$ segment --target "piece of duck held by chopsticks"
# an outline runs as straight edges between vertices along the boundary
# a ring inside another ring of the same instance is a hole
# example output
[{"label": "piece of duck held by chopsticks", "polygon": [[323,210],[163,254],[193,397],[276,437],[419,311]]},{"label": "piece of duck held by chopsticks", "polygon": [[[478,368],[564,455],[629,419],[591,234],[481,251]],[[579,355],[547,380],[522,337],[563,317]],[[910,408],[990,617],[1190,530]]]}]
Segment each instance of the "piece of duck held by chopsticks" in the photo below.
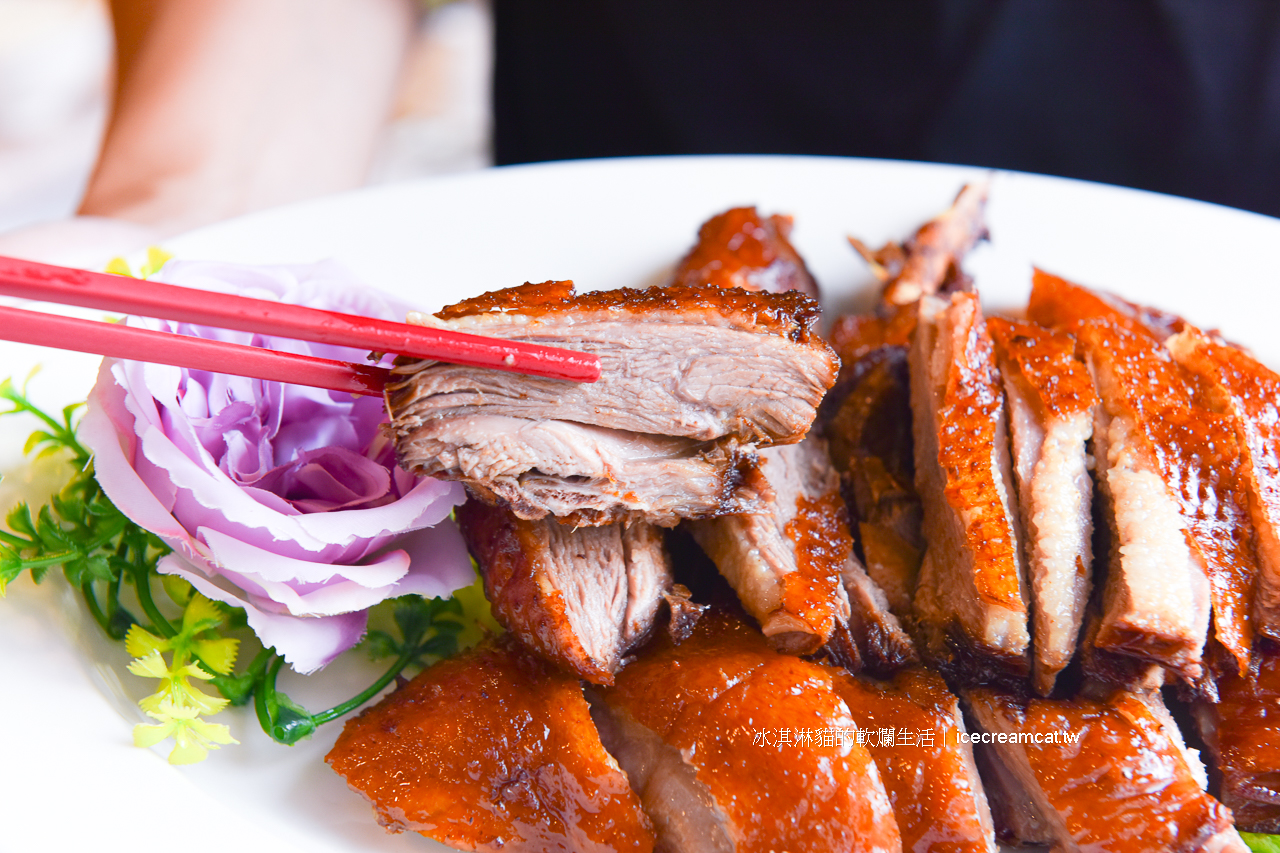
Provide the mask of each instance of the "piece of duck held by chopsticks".
[{"label": "piece of duck held by chopsticks", "polygon": [[577,679],[535,659],[509,637],[501,637],[437,663],[347,723],[326,760],[348,785],[371,801],[381,824],[392,831],[415,831],[457,849],[511,853],[541,853],[552,850],[634,851],[644,853],[654,850],[654,831],[625,775],[603,747]]},{"label": "piece of duck held by chopsticks", "polygon": [[1033,684],[1040,695],[1050,695],[1059,672],[1072,660],[1089,596],[1092,561],[1092,487],[1087,443],[1092,433],[1097,396],[1086,366],[1076,355],[1076,341],[1069,335],[1032,324],[992,317],[988,322],[1004,384],[1023,538],[1033,604]]},{"label": "piece of duck held by chopsticks", "polygon": [[1003,390],[996,368],[993,346],[975,293],[955,293],[948,300],[926,296],[919,303],[919,318],[910,358],[916,484],[924,506],[924,532],[927,545],[914,598],[915,616],[921,630],[926,660],[953,674],[986,680],[1019,681],[1029,675],[1028,595],[1013,504],[1015,497],[1009,453]]},{"label": "piece of duck held by chopsticks", "polygon": [[1131,307],[1037,270],[1028,309],[1033,321],[1071,331],[1080,342],[1101,398],[1093,435],[1099,482],[1107,504],[1113,538],[1100,625],[1095,641],[1100,648],[1166,666],[1190,683],[1203,675],[1202,661],[1211,615],[1215,638],[1233,655],[1241,672],[1247,667],[1253,642],[1252,593],[1257,567],[1236,429],[1197,376],[1179,366],[1163,344],[1163,330],[1147,326]]},{"label": "piece of duck held by chopsticks", "polygon": [[1037,824],[1057,851],[1122,850],[1134,853],[1246,853],[1247,849],[1232,824],[1231,812],[1205,792],[1204,769],[1186,747],[1174,722],[1156,694],[1142,696],[1117,690],[1097,699],[1081,697],[1067,700],[1021,699],[987,688],[975,688],[964,693],[971,712],[981,729],[997,740],[980,746],[1001,763],[1005,778],[1014,788],[1000,794],[1016,798],[1020,807],[1036,811]]},{"label": "piece of duck held by chopsticks", "polygon": [[831,669],[773,651],[759,632],[736,617],[714,609],[703,616],[690,636],[677,646],[664,635],[619,673],[615,687],[600,690],[591,707],[603,742],[629,777],[654,825],[660,850],[723,853],[775,850],[844,853],[902,850],[892,810],[874,760],[855,737],[855,726],[843,701],[833,690]]},{"label": "piece of duck held by chopsticks", "polygon": [[996,853],[993,823],[983,783],[976,765],[972,744],[961,738],[967,731],[957,698],[937,673],[919,666],[901,671],[888,684],[838,673],[833,675],[833,687],[847,705],[853,719],[863,733],[891,801],[905,851],[936,851],[950,853]]},{"label": "piece of duck held by chopsticks", "polygon": [[595,684],[611,684],[625,654],[646,639],[660,613],[663,600],[672,587],[672,572],[661,529],[644,522],[575,529],[552,518],[531,521],[520,519],[506,509],[472,499],[456,510],[456,519],[480,571],[495,618],[538,655]]},{"label": "piece of duck held by chopsticks", "polygon": [[1212,756],[1221,801],[1232,810],[1237,828],[1250,832],[1280,834],[1280,710],[1280,649],[1265,644],[1255,654],[1256,668],[1242,677],[1228,661],[1217,678],[1217,702],[1197,699],[1192,708],[1200,733]]},{"label": "piece of duck held by chopsticks", "polygon": [[439,363],[401,363],[394,371],[404,379],[387,387],[387,401],[401,465],[410,470],[464,482],[480,499],[509,506],[521,519],[534,520],[552,515],[581,526],[640,520],[672,527],[680,518],[709,517],[749,509],[736,498],[738,480],[755,447],[798,442],[808,431],[821,398],[834,381],[838,360],[817,334],[818,303],[798,293],[771,294],[704,285],[575,293],[571,282],[549,282],[506,289],[461,302],[438,313],[430,322],[502,339],[546,342],[599,355],[603,374],[598,382],[578,385]]}]

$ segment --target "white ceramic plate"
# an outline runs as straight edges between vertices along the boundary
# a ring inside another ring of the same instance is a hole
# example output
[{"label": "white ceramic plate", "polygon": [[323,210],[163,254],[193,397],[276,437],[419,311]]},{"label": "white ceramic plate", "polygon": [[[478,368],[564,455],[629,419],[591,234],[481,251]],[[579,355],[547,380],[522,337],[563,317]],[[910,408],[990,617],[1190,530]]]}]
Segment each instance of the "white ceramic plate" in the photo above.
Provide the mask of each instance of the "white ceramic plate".
[{"label": "white ceramic plate", "polygon": [[[500,169],[454,178],[371,189],[254,215],[189,234],[166,245],[183,258],[259,262],[303,262],[337,257],[371,283],[433,310],[457,298],[522,282],[572,278],[582,286],[607,287],[653,283],[687,250],[701,221],[727,207],[748,204],[795,215],[794,241],[825,290],[829,313],[870,304],[871,277],[844,240],[851,233],[873,245],[908,236],[919,224],[946,207],[963,182],[983,175],[978,169],[827,158],[728,157],[601,161]],[[173,769],[159,753],[131,747],[131,729],[142,717],[132,704],[146,685],[123,671],[124,649],[103,639],[57,576],[40,587],[19,580],[0,604],[0,851],[95,849],[269,850],[320,853],[443,849],[415,835],[388,836],[375,824],[369,807],[321,762],[339,731],[335,723],[309,742],[291,749],[268,742],[249,712],[224,712],[241,744],[214,753],[204,765]],[[1203,327],[1220,327],[1230,338],[1251,344],[1265,361],[1280,365],[1276,288],[1280,285],[1280,221],[1214,206],[1103,186],[1002,172],[995,177],[989,210],[992,243],[976,251],[969,266],[988,306],[1009,307],[1026,301],[1031,262],[1070,278],[1182,313]],[[45,406],[83,399],[92,382],[95,359],[0,343],[0,375],[22,376],[38,361],[47,367],[30,389]],[[0,510],[55,483],[57,472],[34,470],[20,461],[21,440],[34,424],[0,418]],[[314,708],[371,676],[364,663],[353,658],[293,693]]]}]

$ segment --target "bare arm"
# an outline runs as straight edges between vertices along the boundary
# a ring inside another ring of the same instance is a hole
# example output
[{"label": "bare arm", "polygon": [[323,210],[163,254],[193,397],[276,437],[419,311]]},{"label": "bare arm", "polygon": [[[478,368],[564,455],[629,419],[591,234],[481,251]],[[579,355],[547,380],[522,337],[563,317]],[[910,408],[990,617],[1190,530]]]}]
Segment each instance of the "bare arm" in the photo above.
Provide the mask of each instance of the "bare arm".
[{"label": "bare arm", "polygon": [[117,33],[119,80],[115,105],[99,160],[80,208],[81,215],[123,218],[169,234],[247,211],[358,186],[362,181],[378,133],[390,111],[414,20],[410,0],[111,0]]}]

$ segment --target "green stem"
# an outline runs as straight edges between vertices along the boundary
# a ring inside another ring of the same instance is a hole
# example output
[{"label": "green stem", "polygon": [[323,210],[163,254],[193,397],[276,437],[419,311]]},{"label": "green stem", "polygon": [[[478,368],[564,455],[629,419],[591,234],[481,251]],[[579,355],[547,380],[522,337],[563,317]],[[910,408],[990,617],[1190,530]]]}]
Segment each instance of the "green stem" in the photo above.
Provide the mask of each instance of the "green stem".
[{"label": "green stem", "polygon": [[[273,692],[278,673],[284,661],[283,657],[276,656],[271,652],[272,659],[269,669],[254,691],[255,703],[255,710],[262,728],[264,732],[271,733],[273,724],[268,707],[268,693]],[[265,654],[271,650],[264,650]]]},{"label": "green stem", "polygon": [[102,611],[92,587],[92,580],[86,578],[81,585],[82,594],[93,617],[100,626],[104,632],[110,635],[111,633],[109,620]]},{"label": "green stem", "polygon": [[0,530],[0,541],[10,545],[16,548],[23,549],[32,548],[35,544],[31,540],[19,537],[4,530]]},{"label": "green stem", "polygon": [[[120,608],[119,597],[121,586],[123,579],[123,572],[115,572],[108,587],[109,595],[107,603],[107,611],[110,618],[114,619],[117,612]],[[122,539],[116,550],[117,556],[123,558],[127,552],[126,546]]]},{"label": "green stem", "polygon": [[177,632],[165,616],[160,612],[153,599],[150,586],[150,577],[145,566],[137,564],[138,557],[135,553],[135,560],[131,563],[135,589],[140,603],[146,616],[152,621],[154,627],[164,638],[169,639],[175,636]]},{"label": "green stem", "polygon": [[373,697],[391,682],[413,659],[415,650],[411,648],[403,652],[386,672],[368,688],[356,696],[328,710],[314,714],[313,717],[317,725],[322,725],[344,715],[357,708]]},{"label": "green stem", "polygon": [[69,551],[30,560],[23,560],[20,565],[21,569],[27,570],[63,564],[73,557],[78,555],[76,551]]},{"label": "green stem", "polygon": [[91,456],[75,437],[74,431],[41,410],[33,404],[20,392],[10,391],[6,398],[15,403],[21,410],[33,415],[48,425],[57,438],[73,450],[79,461],[87,462]]}]

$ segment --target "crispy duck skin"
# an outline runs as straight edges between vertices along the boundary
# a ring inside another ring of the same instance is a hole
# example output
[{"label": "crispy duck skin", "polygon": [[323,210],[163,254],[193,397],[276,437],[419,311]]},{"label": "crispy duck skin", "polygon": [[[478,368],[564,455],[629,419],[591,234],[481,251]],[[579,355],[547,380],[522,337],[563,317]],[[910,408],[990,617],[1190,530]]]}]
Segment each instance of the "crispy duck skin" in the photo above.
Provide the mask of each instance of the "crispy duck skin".
[{"label": "crispy duck skin", "polygon": [[1234,656],[1240,669],[1247,666],[1253,640],[1252,593],[1257,565],[1250,538],[1239,446],[1230,417],[1217,411],[1209,390],[1194,374],[1181,368],[1162,344],[1162,332],[1141,322],[1139,313],[1037,270],[1028,311],[1033,320],[1074,332],[1086,355],[1102,401],[1094,434],[1097,457],[1116,535],[1106,589],[1099,645],[1167,665],[1187,679],[1199,678],[1210,610],[1216,639]]},{"label": "crispy duck skin", "polygon": [[435,320],[453,330],[587,351],[599,355],[603,374],[598,382],[578,384],[442,363],[410,362],[395,369],[407,379],[388,386],[387,398],[395,432],[403,438],[425,420],[486,411],[531,419],[551,418],[646,434],[680,436],[707,442],[727,436],[764,444],[793,443],[806,435],[822,396],[833,383],[839,361],[815,331],[819,304],[800,293],[756,293],[704,285],[575,293],[571,282],[547,282],[510,288],[460,302],[438,313]]},{"label": "crispy duck skin", "polygon": [[793,217],[778,215],[762,217],[753,206],[731,209],[709,219],[699,229],[697,243],[681,261],[671,277],[674,285],[710,285],[776,293],[797,291],[818,299],[818,287],[803,260],[788,240],[793,224]]},{"label": "crispy duck skin", "polygon": [[529,649],[594,684],[610,684],[626,653],[649,636],[664,596],[672,587],[672,573],[661,530],[645,523],[574,529],[551,519],[525,522],[506,510],[472,499],[456,510],[457,521],[480,570],[495,618]]},{"label": "crispy duck skin", "polygon": [[[992,820],[983,784],[976,768],[972,745],[958,740],[965,727],[958,701],[938,674],[919,667],[899,672],[890,683],[880,683],[839,673],[834,676],[835,691],[844,699],[858,728],[877,734],[886,730],[909,731],[909,739],[896,734],[893,746],[868,736],[869,750],[878,767],[893,808],[905,851],[916,853],[996,853]],[[931,739],[919,738],[920,731],[931,732]]]},{"label": "crispy duck skin", "polygon": [[1258,630],[1280,642],[1280,376],[1260,363],[1244,350],[1220,341],[1184,323],[1182,332],[1167,339],[1165,344],[1179,364],[1193,372],[1212,388],[1225,411],[1229,414],[1243,457],[1240,461],[1240,472],[1247,490],[1249,515],[1253,523],[1259,572],[1254,609]]},{"label": "crispy duck skin", "polygon": [[[844,702],[833,692],[830,669],[772,651],[761,635],[736,618],[714,610],[704,615],[689,638],[677,646],[664,638],[619,674],[616,686],[606,689],[593,709],[604,741],[627,772],[656,828],[659,851],[674,851],[897,851],[902,849],[889,801],[872,757],[848,735],[854,726]],[[788,742],[779,742],[785,728]]]},{"label": "crispy duck skin", "polygon": [[1092,433],[1097,396],[1086,366],[1076,356],[1076,342],[1070,335],[1027,323],[992,317],[987,324],[995,345],[1007,401],[1024,545],[1034,608],[1032,625],[1034,642],[1033,684],[1040,695],[1050,695],[1058,674],[1072,659],[1090,592],[1092,519],[1091,510],[1092,489],[1086,445]]},{"label": "crispy duck skin", "polygon": [[889,244],[877,251],[872,251],[859,241],[850,237],[850,242],[886,282],[882,299],[889,305],[911,305],[922,297],[938,293],[947,279],[957,275],[960,261],[978,242],[986,237],[985,210],[989,189],[988,183],[982,180],[963,187],[948,210],[923,225],[905,245]]},{"label": "crispy duck skin", "polygon": [[1216,851],[1243,853],[1247,850],[1232,824],[1230,811],[1207,794],[1177,730],[1156,695],[1147,698],[1117,690],[1105,699],[1019,700],[984,687],[968,691],[965,697],[980,728],[1005,741],[989,745],[1043,817],[1058,851],[1125,851],[1129,853],[1194,853]]},{"label": "crispy duck skin", "polygon": [[1280,652],[1272,648],[1256,653],[1257,669],[1243,677],[1228,665],[1217,681],[1219,702],[1196,701],[1193,712],[1202,736],[1212,755],[1220,785],[1220,798],[1233,812],[1236,826],[1243,831],[1280,834],[1280,674]]},{"label": "crispy duck skin", "polygon": [[922,632],[925,658],[944,668],[984,677],[1021,679],[1029,673],[1029,636],[1027,626],[1027,598],[1016,524],[1010,505],[1013,495],[1003,396],[995,366],[993,348],[975,293],[956,293],[948,301],[926,296],[920,303],[920,314],[910,357],[916,484],[923,503],[926,550],[914,599],[915,615]]},{"label": "crispy duck skin", "polygon": [[832,345],[841,359],[843,369],[854,365],[865,356],[887,347],[908,349],[918,318],[917,306],[913,303],[906,305],[884,305],[877,313],[845,315],[837,319],[833,325],[831,336]]},{"label": "crispy duck skin", "polygon": [[498,638],[436,664],[347,723],[326,760],[351,787],[371,801],[380,823],[391,831],[415,831],[457,849],[484,851],[589,851],[599,853],[654,850],[654,832],[624,774],[602,745],[577,679],[531,657],[509,638]]}]

